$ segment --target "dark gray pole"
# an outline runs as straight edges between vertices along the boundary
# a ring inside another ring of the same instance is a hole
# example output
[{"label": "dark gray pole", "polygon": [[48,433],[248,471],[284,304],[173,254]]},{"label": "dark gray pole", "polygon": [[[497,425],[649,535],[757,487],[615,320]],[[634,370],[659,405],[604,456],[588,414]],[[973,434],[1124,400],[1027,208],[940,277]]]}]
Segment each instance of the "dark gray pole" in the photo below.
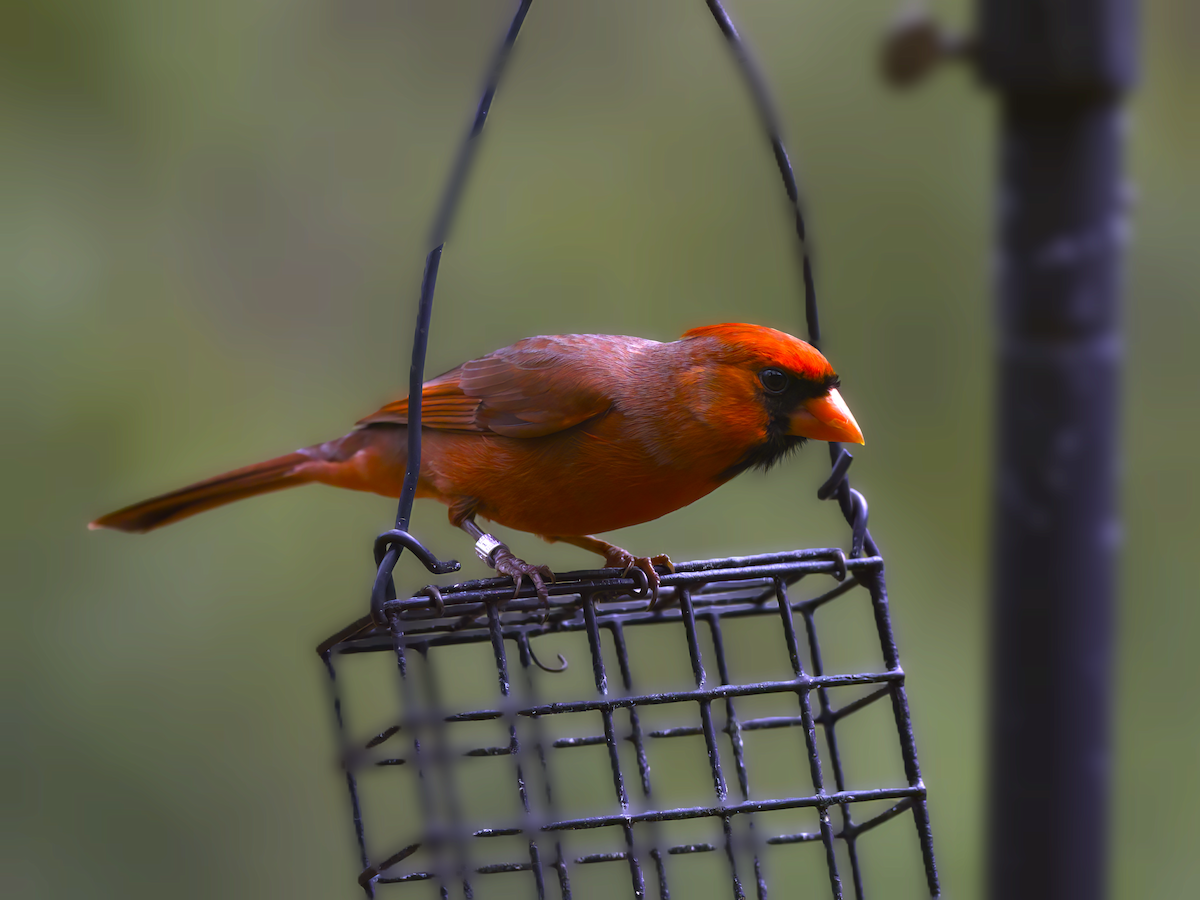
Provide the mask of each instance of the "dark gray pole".
[{"label": "dark gray pole", "polygon": [[989,817],[987,875],[989,900],[1098,900],[1106,891],[1114,582],[1119,526],[1115,509],[1120,338],[1120,286],[1125,230],[1125,190],[1121,173],[1124,122],[1121,99],[1135,78],[1136,0],[980,0],[978,56],[983,78],[1001,97],[997,262],[999,344],[997,446],[993,555]]}]

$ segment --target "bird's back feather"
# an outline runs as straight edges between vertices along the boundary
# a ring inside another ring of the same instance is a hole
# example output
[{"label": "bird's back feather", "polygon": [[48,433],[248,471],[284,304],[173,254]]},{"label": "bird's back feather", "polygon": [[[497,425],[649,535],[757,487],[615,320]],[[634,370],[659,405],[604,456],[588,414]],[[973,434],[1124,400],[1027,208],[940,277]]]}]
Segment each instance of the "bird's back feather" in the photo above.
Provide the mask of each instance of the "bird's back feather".
[{"label": "bird's back feather", "polygon": [[[453,432],[493,433],[510,437],[533,438],[564,431],[609,410],[614,401],[614,388],[627,378],[630,358],[650,347],[663,345],[635,337],[604,335],[559,335],[528,338],[481,358],[466,363],[424,384],[422,395],[422,427]],[[402,398],[359,421],[358,425],[408,423],[408,398]]]}]

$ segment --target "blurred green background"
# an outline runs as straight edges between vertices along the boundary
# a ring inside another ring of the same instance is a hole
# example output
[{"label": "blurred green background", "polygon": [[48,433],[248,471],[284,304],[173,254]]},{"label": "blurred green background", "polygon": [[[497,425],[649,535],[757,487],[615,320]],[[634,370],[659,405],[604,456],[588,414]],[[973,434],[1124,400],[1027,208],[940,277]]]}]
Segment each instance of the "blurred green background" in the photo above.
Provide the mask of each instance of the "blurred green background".
[{"label": "blurred green background", "polygon": [[[371,574],[370,543],[395,512],[386,499],[310,487],[227,508],[143,538],[83,530],[94,515],[213,473],[344,433],[355,419],[402,392],[427,226],[452,153],[474,107],[485,61],[513,6],[509,2],[22,0],[0,5],[0,356],[4,433],[4,878],[7,897],[356,897],[357,861],[315,643],[364,611]],[[781,106],[816,234],[826,347],[869,442],[853,467],[885,555],[944,884],[949,897],[976,897],[981,886],[992,345],[989,250],[993,218],[994,106],[965,69],[948,70],[908,96],[890,93],[876,75],[877,40],[894,2],[741,1],[730,10],[757,52]],[[603,331],[669,339],[695,324],[739,319],[800,330],[797,269],[777,177],[741,83],[702,2],[537,2],[498,100],[442,269],[428,369],[432,374],[531,333]],[[1121,581],[1113,808],[1114,898],[1200,896],[1200,672],[1193,663],[1200,612],[1191,547],[1200,536],[1193,454],[1200,431],[1194,358],[1200,185],[1200,10],[1189,0],[1145,2],[1144,78],[1129,115],[1131,179],[1137,193],[1128,282],[1123,507],[1126,535]],[[768,476],[747,475],[690,508],[617,537],[629,547],[685,558],[845,541],[845,525],[814,496],[827,456],[816,447]],[[440,507],[420,501],[414,529],[443,555],[471,556]],[[516,537],[513,546],[561,567],[591,563],[580,552]],[[935,4],[951,26],[969,22],[969,3]]]}]

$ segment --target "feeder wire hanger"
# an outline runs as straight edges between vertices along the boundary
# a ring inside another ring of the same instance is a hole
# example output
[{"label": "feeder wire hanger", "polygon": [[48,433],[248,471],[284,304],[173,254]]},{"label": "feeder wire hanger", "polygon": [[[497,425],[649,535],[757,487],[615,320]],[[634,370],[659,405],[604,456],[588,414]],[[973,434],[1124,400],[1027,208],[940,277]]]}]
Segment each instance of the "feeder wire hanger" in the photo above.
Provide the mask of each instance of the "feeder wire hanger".
[{"label": "feeder wire hanger", "polygon": [[[421,413],[425,363],[436,283],[443,251],[456,208],[478,150],[484,126],[516,40],[533,1],[522,0],[492,61],[475,117],[459,149],[434,220],[430,241],[432,248],[426,256],[410,363],[407,442],[408,457],[394,528],[378,536],[374,549],[378,569],[371,593],[371,616],[357,625],[383,624],[383,603],[397,599],[392,574],[405,547],[433,574],[442,575],[461,570],[458,560],[440,560],[409,532],[421,459]],[[778,116],[763,78],[726,11],[717,0],[706,0],[707,6],[725,38],[746,81],[763,124],[792,210],[798,243],[804,289],[804,305],[809,343],[820,350],[821,337],[816,291],[806,226],[797,183],[783,140]],[[829,442],[831,473],[817,491],[818,500],[835,498],[852,531],[850,558],[877,554],[878,549],[867,528],[868,503],[861,493],[851,488],[846,474],[854,457],[837,442]]]},{"label": "feeder wire hanger", "polygon": [[395,528],[376,539],[375,553],[378,569],[371,596],[371,619],[382,625],[382,604],[396,598],[392,573],[404,547],[410,549],[431,573],[439,575],[457,571],[462,567],[456,560],[440,561],[408,532],[420,468],[422,436],[421,419],[425,363],[436,281],[445,242],[471,167],[477,153],[484,126],[501,79],[517,37],[533,1],[522,0],[489,67],[484,92],[469,130],[461,143],[435,217],[431,235],[432,248],[426,257],[410,364],[406,470],[398,505]]}]

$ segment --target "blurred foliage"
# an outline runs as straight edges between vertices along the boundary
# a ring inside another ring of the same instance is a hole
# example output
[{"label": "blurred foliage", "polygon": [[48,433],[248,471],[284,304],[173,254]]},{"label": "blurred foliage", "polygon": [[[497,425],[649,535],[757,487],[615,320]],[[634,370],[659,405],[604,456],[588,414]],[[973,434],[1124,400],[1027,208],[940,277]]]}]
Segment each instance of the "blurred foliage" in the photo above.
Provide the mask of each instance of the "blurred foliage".
[{"label": "blurred foliage", "polygon": [[[509,3],[365,0],[211,0],[207,2],[19,0],[0,5],[0,353],[4,489],[5,895],[15,897],[355,897],[357,865],[315,643],[364,610],[371,540],[395,512],[385,499],[312,488],[238,505],[143,538],[82,530],[93,515],[215,472],[342,433],[356,419],[401,392],[429,217]],[[877,39],[894,3],[741,2],[730,10],[755,48],[781,105],[815,230],[827,349],[870,441],[853,468],[885,553],[944,882],[951,897],[978,893],[982,840],[991,342],[988,249],[993,224],[993,106],[966,70],[945,71],[910,95],[891,94],[876,76]],[[694,324],[743,319],[799,331],[798,279],[781,193],[753,111],[701,2],[577,2],[535,3],[444,261],[431,348],[431,374],[531,333],[604,331],[670,339]],[[1123,565],[1114,775],[1113,897],[1187,898],[1199,895],[1200,677],[1191,662],[1200,617],[1189,546],[1200,537],[1193,459],[1199,431],[1191,356],[1199,325],[1195,241],[1200,232],[1200,15],[1191,0],[1145,3],[1144,81],[1130,112],[1131,179],[1137,190],[1128,295]],[[771,476],[746,476],[690,508],[618,536],[628,546],[683,558],[844,541],[832,506],[814,501],[826,455],[813,448]],[[438,506],[421,501],[415,529],[444,555],[470,556]],[[580,566],[577,550],[513,541],[555,565]],[[969,22],[969,3],[936,4],[951,25]]]}]

